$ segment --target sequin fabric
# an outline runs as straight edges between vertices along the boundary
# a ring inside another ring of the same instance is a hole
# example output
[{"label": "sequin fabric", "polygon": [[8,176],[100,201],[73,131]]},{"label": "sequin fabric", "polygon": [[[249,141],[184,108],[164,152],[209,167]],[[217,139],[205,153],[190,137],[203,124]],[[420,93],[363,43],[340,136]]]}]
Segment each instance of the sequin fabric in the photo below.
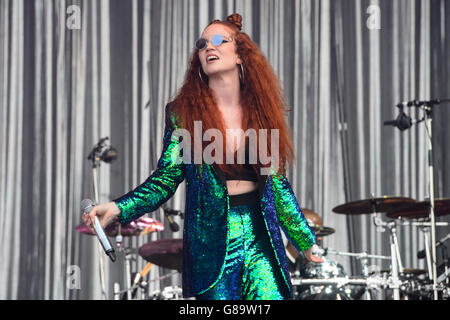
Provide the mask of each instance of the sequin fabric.
[{"label": "sequin fabric", "polygon": [[118,217],[121,224],[126,224],[136,219],[146,213],[155,211],[174,194],[178,186],[185,179],[185,166],[181,163],[177,164],[172,158],[171,154],[177,154],[177,150],[179,142],[177,138],[172,136],[172,132],[177,128],[174,115],[172,115],[169,108],[170,104],[167,104],[165,108],[165,126],[163,140],[163,148],[162,153],[158,161],[157,168],[146,180],[146,181],[130,192],[123,196],[114,200],[122,213]]},{"label": "sequin fabric", "polygon": [[226,256],[219,278],[203,293],[197,296],[197,300],[281,300],[290,298],[289,288],[287,288],[273,251],[260,209],[259,204],[245,204],[229,208],[228,214],[228,224]]},{"label": "sequin fabric", "polygon": [[[214,164],[204,164],[200,165],[179,163],[174,160],[173,154],[180,151],[178,138],[172,136],[173,131],[182,126],[168,103],[165,109],[165,124],[162,153],[158,161],[157,169],[140,185],[115,201],[121,212],[118,217],[121,223],[125,224],[157,209],[173,195],[181,182],[186,179],[186,195],[184,215],[182,276],[183,296],[188,297],[194,296],[206,291],[219,279],[225,262],[227,243],[227,219],[230,208],[225,176]],[[278,266],[282,271],[284,282],[291,288],[286,255],[280,231],[280,225],[295,247],[300,250],[307,250],[316,240],[301,211],[286,177],[274,173],[270,175],[258,177],[258,186],[260,210]]]}]

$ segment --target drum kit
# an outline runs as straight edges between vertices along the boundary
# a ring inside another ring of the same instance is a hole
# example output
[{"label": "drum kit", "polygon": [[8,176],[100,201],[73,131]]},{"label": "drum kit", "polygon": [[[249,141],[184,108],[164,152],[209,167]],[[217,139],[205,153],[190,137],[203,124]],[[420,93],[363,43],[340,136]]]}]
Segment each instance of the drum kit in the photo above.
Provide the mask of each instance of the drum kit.
[{"label": "drum kit", "polygon": [[[335,251],[331,248],[321,248],[322,238],[335,233],[334,229],[323,226],[319,215],[311,210],[307,209],[301,209],[310,226],[316,233],[318,247],[314,253],[324,259],[324,263],[316,263],[308,262],[289,242],[285,248],[290,259],[289,266],[293,285],[295,288],[294,299],[305,300],[372,300],[376,299],[397,300],[432,300],[436,291],[440,300],[450,300],[450,261],[443,243],[450,237],[450,233],[436,243],[436,247],[443,246],[443,251],[444,260],[439,267],[438,285],[434,286],[432,275],[431,256],[429,209],[431,205],[429,201],[418,202],[411,198],[387,197],[371,198],[342,204],[332,209],[335,214],[356,215],[372,214],[377,233],[389,229],[390,256],[373,255],[366,252],[356,253]],[[418,253],[418,258],[426,258],[427,270],[406,268],[402,264],[396,228],[400,226],[415,226],[420,228],[423,234],[426,249]],[[353,257],[361,263],[361,275],[348,276],[341,264],[328,259],[328,255]],[[438,217],[450,214],[450,199],[435,199],[435,215]],[[378,266],[368,265],[369,259],[390,261],[390,268],[382,270]],[[436,227],[448,226],[448,222],[436,222]],[[387,220],[380,219],[379,213],[386,213]]]}]

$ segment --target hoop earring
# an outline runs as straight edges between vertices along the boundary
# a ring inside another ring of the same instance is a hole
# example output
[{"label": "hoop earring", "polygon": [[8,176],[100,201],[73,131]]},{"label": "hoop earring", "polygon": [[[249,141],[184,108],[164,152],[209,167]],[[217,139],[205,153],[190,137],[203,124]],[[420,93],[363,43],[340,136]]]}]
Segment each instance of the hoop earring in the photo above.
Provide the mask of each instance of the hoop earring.
[{"label": "hoop earring", "polygon": [[[239,64],[240,65],[241,73],[239,73],[239,77],[242,83],[244,83],[244,70],[242,64],[243,63]],[[242,77],[241,75],[242,73]]]},{"label": "hoop earring", "polygon": [[201,67],[199,67],[198,72],[199,76],[201,80],[202,81],[207,85],[209,84],[205,81],[204,80],[201,74]]}]

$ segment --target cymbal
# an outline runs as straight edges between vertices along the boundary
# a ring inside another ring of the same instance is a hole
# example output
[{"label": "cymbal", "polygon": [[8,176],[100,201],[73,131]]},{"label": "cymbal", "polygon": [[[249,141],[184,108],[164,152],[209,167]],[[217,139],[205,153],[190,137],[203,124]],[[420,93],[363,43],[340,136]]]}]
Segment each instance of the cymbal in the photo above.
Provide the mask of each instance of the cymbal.
[{"label": "cymbal", "polygon": [[310,225],[311,229],[315,232],[316,237],[322,237],[330,235],[334,233],[335,231],[335,229],[329,227],[313,225]]},{"label": "cymbal", "polygon": [[[121,226],[121,235],[126,237],[131,236],[145,235],[151,232],[156,232],[164,230],[164,225],[158,221],[154,219],[147,217],[141,217],[133,221],[128,224]],[[112,237],[117,236],[119,229],[120,222],[117,219],[105,228],[105,232],[107,236]],[[96,235],[92,230],[83,223],[82,223],[76,227],[76,230],[81,233],[91,235]]]},{"label": "cymbal", "polygon": [[416,202],[415,200],[410,198],[404,197],[394,197],[384,196],[382,197],[360,200],[343,204],[336,207],[331,210],[334,212],[340,214],[349,214],[353,215],[360,214],[370,214],[376,212],[390,212],[401,209]]},{"label": "cymbal", "polygon": [[150,242],[145,244],[139,248],[139,254],[147,261],[164,268],[175,270],[181,272],[182,256],[182,239],[164,239]]},{"label": "cymbal", "polygon": [[[400,217],[411,219],[427,218],[429,215],[430,201],[428,200],[426,201],[418,202],[410,205],[404,208],[390,212],[386,215],[390,218],[396,219]],[[435,216],[441,216],[445,215],[450,214],[450,199],[443,198],[441,199],[435,199],[434,203],[435,211]]]}]

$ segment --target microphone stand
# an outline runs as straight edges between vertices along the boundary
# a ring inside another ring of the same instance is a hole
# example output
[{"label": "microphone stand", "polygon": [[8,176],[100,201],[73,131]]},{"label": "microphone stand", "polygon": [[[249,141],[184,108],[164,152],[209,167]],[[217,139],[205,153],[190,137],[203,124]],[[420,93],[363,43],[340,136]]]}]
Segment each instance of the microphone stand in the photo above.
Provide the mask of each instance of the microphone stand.
[{"label": "microphone stand", "polygon": [[432,145],[432,135],[433,131],[432,128],[433,124],[432,119],[433,114],[432,110],[433,104],[431,103],[429,104],[427,103],[422,107],[425,112],[425,119],[426,127],[428,131],[429,138],[428,149],[428,158],[429,180],[430,211],[431,235],[431,244],[432,242],[431,251],[432,274],[433,284],[433,292],[434,300],[438,300],[437,283],[437,271],[436,248],[436,230],[435,209],[434,200],[435,202],[434,191],[434,161]]},{"label": "microphone stand", "polygon": [[[434,99],[436,100],[424,101],[419,101],[415,100],[402,103],[401,106],[418,107],[424,111],[424,117],[420,122],[424,119],[427,132],[428,132],[428,161],[429,183],[429,188],[430,206],[429,210],[431,238],[431,258],[433,286],[433,294],[434,300],[438,300],[437,281],[436,242],[436,226],[435,207],[434,184],[434,168],[433,145],[432,141],[433,127],[433,106],[443,103],[449,103],[450,99]],[[412,124],[410,125],[400,130],[408,129]]]},{"label": "microphone stand", "polygon": [[[90,157],[92,161],[93,188],[94,192],[94,200],[97,205],[99,202],[98,187],[98,183],[97,168],[100,164],[100,156],[95,152]],[[97,241],[97,246],[99,257],[99,270],[101,286],[102,296],[104,300],[107,300],[106,287],[105,281],[104,262],[104,256],[102,250],[101,244]]]},{"label": "microphone stand", "polygon": [[437,270],[436,247],[436,226],[435,207],[434,184],[434,168],[433,145],[432,141],[433,127],[433,108],[435,104],[439,104],[442,102],[450,102],[450,99],[438,100],[424,101],[414,101],[408,104],[423,108],[426,128],[428,132],[428,160],[429,182],[429,190],[430,204],[429,213],[431,228],[430,226],[431,236],[431,256],[433,288],[433,294],[434,300],[438,300],[437,281]]},{"label": "microphone stand", "polygon": [[[105,142],[110,138],[105,137],[100,139],[98,143],[94,146],[87,159],[92,161],[93,188],[94,194],[94,200],[97,205],[99,203],[98,180],[97,169],[100,165],[101,160],[110,162],[116,158],[114,156],[108,159],[104,158],[105,152],[104,153]],[[104,265],[104,257],[102,247],[98,241],[99,266],[100,280],[101,284],[102,296],[104,300],[107,300],[106,287]]]}]

